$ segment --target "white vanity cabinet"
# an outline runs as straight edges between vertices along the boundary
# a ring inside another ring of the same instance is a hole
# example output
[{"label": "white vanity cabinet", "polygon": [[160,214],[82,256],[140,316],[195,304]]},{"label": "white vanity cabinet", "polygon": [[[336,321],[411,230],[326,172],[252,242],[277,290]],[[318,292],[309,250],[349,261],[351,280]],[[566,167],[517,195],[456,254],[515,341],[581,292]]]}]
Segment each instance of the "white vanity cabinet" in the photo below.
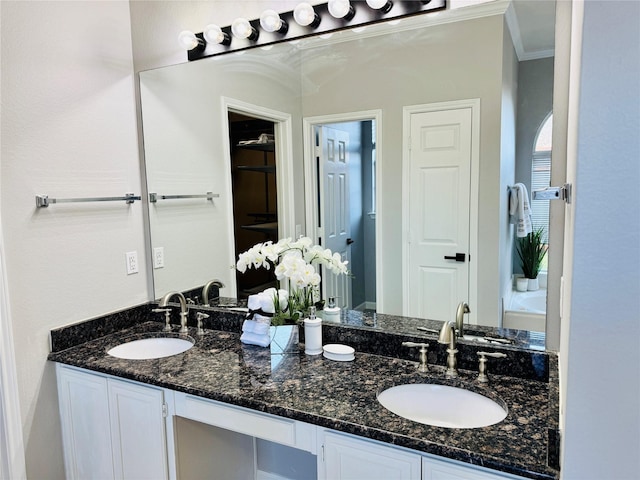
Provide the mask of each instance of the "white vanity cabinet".
[{"label": "white vanity cabinet", "polygon": [[56,364],[58,392],[67,479],[159,479],[168,478],[167,446],[164,414],[165,410],[164,391],[158,388],[118,379],[62,365]]},{"label": "white vanity cabinet", "polygon": [[59,401],[67,479],[130,479],[222,478],[229,480],[489,480],[523,479],[516,476],[426,454],[420,452],[282,417],[183,393],[146,385],[56,363]]},{"label": "white vanity cabinet", "polygon": [[451,460],[442,460],[437,457],[424,455],[407,449],[328,430],[322,430],[319,434],[322,456],[319,462],[319,480],[477,480],[525,480],[521,477],[494,471],[481,467],[472,466]]}]

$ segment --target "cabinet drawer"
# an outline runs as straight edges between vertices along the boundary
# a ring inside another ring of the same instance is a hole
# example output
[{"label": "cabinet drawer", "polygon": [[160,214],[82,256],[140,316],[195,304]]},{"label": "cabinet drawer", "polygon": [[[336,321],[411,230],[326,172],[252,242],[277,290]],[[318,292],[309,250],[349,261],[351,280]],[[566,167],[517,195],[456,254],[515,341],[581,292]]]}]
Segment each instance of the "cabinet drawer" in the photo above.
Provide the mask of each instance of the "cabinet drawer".
[{"label": "cabinet drawer", "polygon": [[305,450],[315,454],[315,427],[308,424],[263,413],[254,411],[246,408],[230,405],[185,394],[175,393],[175,400],[176,414],[182,417],[197,421],[221,428]]}]

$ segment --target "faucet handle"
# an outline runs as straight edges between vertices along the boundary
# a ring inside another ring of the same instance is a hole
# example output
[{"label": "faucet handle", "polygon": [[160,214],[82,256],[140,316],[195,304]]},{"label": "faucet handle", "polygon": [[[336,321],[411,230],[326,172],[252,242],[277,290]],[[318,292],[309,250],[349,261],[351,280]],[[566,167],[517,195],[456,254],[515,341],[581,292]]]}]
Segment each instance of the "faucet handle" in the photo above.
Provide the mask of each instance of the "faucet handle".
[{"label": "faucet handle", "polygon": [[168,332],[172,330],[170,323],[171,308],[154,308],[151,312],[158,313],[164,313],[165,315],[165,325],[163,329],[163,331]]},{"label": "faucet handle", "polygon": [[508,356],[504,353],[496,352],[488,352],[480,351],[476,353],[480,357],[479,362],[479,374],[477,379],[479,383],[488,383],[489,379],[488,379],[486,363],[487,363],[487,357],[496,358],[504,358]]},{"label": "faucet handle", "polygon": [[203,319],[209,318],[209,315],[202,312],[198,312],[196,313],[197,327],[197,334],[201,336],[205,334],[202,324]]},{"label": "faucet handle", "polygon": [[429,344],[424,343],[410,342],[403,342],[402,345],[403,346],[411,348],[416,347],[414,348],[419,348],[420,358],[420,362],[417,367],[418,371],[425,373],[428,372],[427,356]]}]

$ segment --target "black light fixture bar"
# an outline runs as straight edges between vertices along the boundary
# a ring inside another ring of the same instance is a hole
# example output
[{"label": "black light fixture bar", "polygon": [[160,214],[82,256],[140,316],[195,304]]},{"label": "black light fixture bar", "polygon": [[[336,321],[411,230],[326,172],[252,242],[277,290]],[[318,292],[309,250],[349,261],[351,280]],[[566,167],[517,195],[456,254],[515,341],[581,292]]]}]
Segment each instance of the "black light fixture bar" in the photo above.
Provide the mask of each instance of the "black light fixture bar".
[{"label": "black light fixture bar", "polygon": [[[261,28],[259,19],[248,21],[259,33],[258,40],[242,39],[232,36],[230,26],[222,27],[222,31],[228,34],[232,39],[230,45],[207,43],[203,49],[194,49],[187,52],[189,61],[197,60],[230,52],[265,46],[303,38],[314,35],[330,33],[354,28],[446,9],[446,0],[431,0],[426,2],[421,0],[394,0],[391,10],[386,13],[382,11],[370,8],[365,2],[356,2],[355,7],[355,15],[349,20],[335,18],[328,13],[328,3],[313,6],[317,15],[322,19],[317,27],[298,25],[294,19],[292,11],[281,13],[280,17],[288,23],[289,28],[285,33],[275,32],[267,32]],[[204,40],[203,33],[196,33],[196,37]]]}]

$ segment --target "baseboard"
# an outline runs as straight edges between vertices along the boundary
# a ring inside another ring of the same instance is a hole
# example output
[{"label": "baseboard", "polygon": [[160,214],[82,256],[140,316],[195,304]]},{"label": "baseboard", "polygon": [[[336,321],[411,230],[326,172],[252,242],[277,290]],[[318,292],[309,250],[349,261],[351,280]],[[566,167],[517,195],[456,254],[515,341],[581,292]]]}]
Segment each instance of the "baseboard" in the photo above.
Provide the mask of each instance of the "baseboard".
[{"label": "baseboard", "polygon": [[281,476],[273,473],[256,470],[256,475],[255,479],[258,480],[291,480],[286,477]]}]

